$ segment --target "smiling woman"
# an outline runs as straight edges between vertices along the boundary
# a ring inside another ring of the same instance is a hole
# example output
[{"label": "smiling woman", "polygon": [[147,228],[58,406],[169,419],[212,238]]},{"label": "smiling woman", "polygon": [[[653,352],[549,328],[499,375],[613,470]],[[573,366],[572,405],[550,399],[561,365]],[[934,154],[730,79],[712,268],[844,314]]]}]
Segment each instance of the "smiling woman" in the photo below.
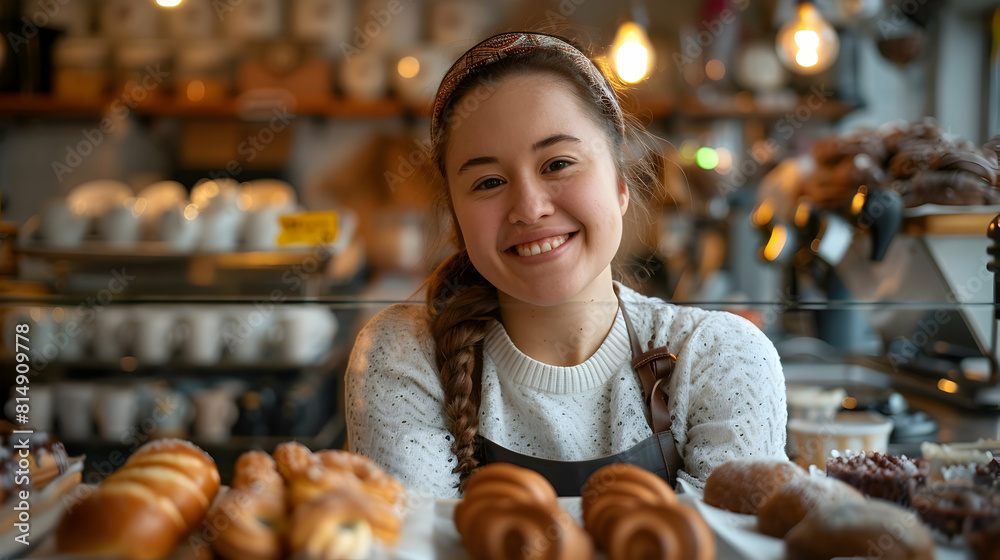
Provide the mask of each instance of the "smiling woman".
[{"label": "smiling woman", "polygon": [[638,294],[616,281],[612,264],[621,244],[624,225],[642,210],[659,183],[655,170],[663,166],[646,133],[622,112],[614,84],[578,48],[555,36],[516,32],[491,37],[461,56],[444,78],[434,103],[431,132],[443,199],[452,218],[456,251],[428,280],[428,307],[394,305],[373,319],[359,335],[347,372],[348,440],[354,451],[371,457],[410,488],[441,497],[458,497],[468,477],[485,463],[503,461],[529,467],[545,475],[562,495],[577,495],[589,474],[614,461],[637,464],[672,482],[681,477],[700,486],[715,466],[741,455],[784,458],[785,408],[783,380],[777,355],[767,338],[748,322],[733,315],[676,306]]}]

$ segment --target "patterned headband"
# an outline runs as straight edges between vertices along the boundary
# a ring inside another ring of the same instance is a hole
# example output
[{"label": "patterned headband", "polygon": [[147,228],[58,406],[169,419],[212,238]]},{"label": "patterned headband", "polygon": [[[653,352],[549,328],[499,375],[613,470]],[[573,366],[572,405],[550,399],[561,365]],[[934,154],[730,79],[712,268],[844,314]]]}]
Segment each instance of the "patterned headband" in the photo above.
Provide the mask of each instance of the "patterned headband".
[{"label": "patterned headband", "polygon": [[522,54],[538,49],[554,50],[564,53],[570,57],[576,69],[583,75],[593,91],[599,95],[602,103],[602,114],[612,118],[620,134],[625,137],[625,127],[623,114],[609,83],[601,72],[586,55],[563,39],[552,35],[529,32],[509,32],[490,37],[470,49],[453,64],[443,79],[436,95],[432,113],[431,132],[431,139],[436,144],[442,140],[444,128],[442,120],[442,114],[459,84],[472,73],[512,55]]}]

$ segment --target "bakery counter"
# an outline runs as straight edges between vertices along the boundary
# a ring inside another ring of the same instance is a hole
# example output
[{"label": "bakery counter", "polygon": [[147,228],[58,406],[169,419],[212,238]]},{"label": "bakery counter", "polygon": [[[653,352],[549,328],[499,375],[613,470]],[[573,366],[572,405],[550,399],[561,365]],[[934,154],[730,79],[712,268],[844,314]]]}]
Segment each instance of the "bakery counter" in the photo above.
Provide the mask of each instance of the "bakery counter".
[{"label": "bakery counter", "polygon": [[829,363],[785,361],[783,367],[788,387],[816,386],[828,389],[844,389],[846,395],[843,406],[850,409],[875,411],[893,418],[895,425],[888,447],[889,453],[920,457],[920,444],[926,441],[941,443],[971,442],[981,439],[1000,439],[1000,410],[991,407],[973,406],[968,402],[941,391],[933,383],[914,374],[892,371],[873,362],[862,365],[855,363]]}]

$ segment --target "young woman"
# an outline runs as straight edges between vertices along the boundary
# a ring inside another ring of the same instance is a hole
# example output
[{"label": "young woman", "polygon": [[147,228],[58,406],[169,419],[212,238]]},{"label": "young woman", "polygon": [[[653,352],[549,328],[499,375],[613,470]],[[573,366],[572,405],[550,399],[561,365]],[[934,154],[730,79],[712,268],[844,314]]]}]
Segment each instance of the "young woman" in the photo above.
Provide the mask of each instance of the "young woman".
[{"label": "young woman", "polygon": [[623,115],[614,87],[585,54],[562,38],[520,31],[493,36],[468,51],[450,69],[437,92],[430,133],[458,250],[435,271],[428,283],[427,306],[396,304],[376,316],[360,333],[348,367],[346,390],[349,445],[353,451],[371,457],[411,490],[439,498],[457,498],[467,477],[486,462],[506,461],[536,469],[552,481],[561,494],[578,494],[583,480],[604,463],[621,461],[639,464],[673,482],[679,477],[700,486],[717,465],[741,456],[785,458],[786,409],[784,380],[778,356],[769,340],[746,320],[731,314],[677,306],[638,294],[613,279],[612,262],[622,240],[623,223],[648,199],[658,153],[640,149],[640,159],[627,161],[628,148],[642,131]]}]

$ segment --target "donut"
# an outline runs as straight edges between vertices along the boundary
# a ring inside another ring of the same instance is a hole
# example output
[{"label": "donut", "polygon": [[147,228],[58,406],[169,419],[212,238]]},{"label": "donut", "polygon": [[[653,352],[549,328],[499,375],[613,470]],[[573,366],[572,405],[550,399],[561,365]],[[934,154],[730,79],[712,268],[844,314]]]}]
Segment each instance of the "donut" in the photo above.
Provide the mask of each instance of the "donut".
[{"label": "donut", "polygon": [[405,490],[401,482],[390,476],[368,457],[344,451],[334,450],[323,450],[314,454],[327,469],[349,472],[359,479],[364,491],[382,498],[391,505],[399,509],[401,514],[405,507]]},{"label": "donut", "polygon": [[737,459],[718,466],[706,480],[703,499],[706,504],[723,509],[745,514],[757,514],[758,510],[766,501],[786,484],[798,477],[808,475],[802,468],[789,461],[774,459]]},{"label": "donut", "polygon": [[798,524],[789,531],[785,538],[787,560],[826,560],[839,557],[858,557],[879,558],[883,560],[932,560],[934,556],[934,542],[929,532],[914,514],[888,502],[877,500],[848,500],[839,502],[821,504],[812,511]]},{"label": "donut", "polygon": [[784,485],[767,500],[757,511],[757,524],[759,532],[773,537],[782,538],[810,512],[822,503],[846,500],[863,500],[861,493],[852,487],[835,479],[806,476],[800,476]]},{"label": "donut", "polygon": [[311,451],[301,443],[292,441],[279,444],[275,449],[274,454],[274,460],[276,461],[280,474],[287,480],[291,479],[303,473],[310,467],[316,464],[317,460]]},{"label": "donut", "polygon": [[295,559],[308,560],[324,560],[363,559],[369,557],[373,542],[373,532],[361,494],[348,492],[325,495],[318,499],[298,506],[295,511],[289,537],[289,546]]},{"label": "donut", "polygon": [[521,504],[534,504],[546,509],[558,509],[557,496],[553,487],[543,476],[533,471],[507,463],[490,463],[480,469],[469,478],[462,501],[456,505],[454,516],[457,530],[461,534],[466,533],[469,525],[475,519],[466,512],[477,502],[489,503],[494,500],[509,498]]}]

